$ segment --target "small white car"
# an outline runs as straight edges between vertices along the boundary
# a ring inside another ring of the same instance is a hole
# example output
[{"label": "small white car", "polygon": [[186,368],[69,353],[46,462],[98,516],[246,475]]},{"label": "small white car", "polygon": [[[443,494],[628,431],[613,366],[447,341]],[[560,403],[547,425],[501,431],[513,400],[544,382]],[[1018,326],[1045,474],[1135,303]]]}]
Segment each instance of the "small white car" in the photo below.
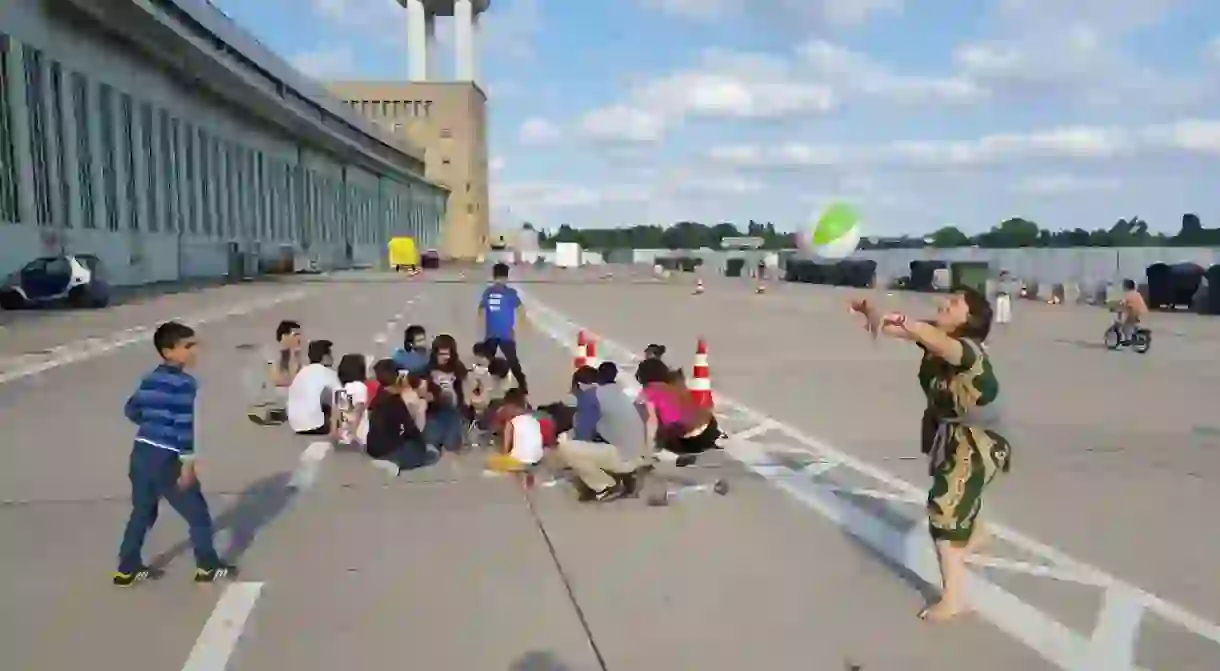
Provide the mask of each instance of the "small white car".
[{"label": "small white car", "polygon": [[0,308],[7,310],[16,310],[63,302],[75,307],[100,308],[109,304],[112,293],[101,262],[96,256],[87,254],[42,257],[28,263],[25,267],[9,276],[0,288]]}]

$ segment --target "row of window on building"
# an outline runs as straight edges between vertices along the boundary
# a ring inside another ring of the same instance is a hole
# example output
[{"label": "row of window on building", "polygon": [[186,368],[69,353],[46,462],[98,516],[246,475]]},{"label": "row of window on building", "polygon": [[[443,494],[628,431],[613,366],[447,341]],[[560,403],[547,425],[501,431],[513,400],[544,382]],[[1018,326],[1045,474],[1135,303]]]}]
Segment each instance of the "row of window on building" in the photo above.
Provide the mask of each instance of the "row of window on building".
[{"label": "row of window on building", "polygon": [[[383,178],[381,193],[264,153],[107,84],[69,70],[27,44],[16,50],[10,37],[0,34],[0,221],[21,223],[19,151],[27,150],[33,178],[34,215],[38,226],[95,229],[188,235],[221,240],[255,240],[285,243],[382,243],[391,235],[413,235],[427,245],[438,236],[441,204],[435,196]],[[28,122],[29,146],[19,148],[14,128],[15,115],[24,113]],[[9,80],[12,59],[20,57],[24,80],[24,100]]]},{"label": "row of window on building", "polygon": [[432,100],[355,100],[346,102],[355,110],[368,117],[379,118],[422,117],[427,118],[432,116],[431,111],[434,104]]}]

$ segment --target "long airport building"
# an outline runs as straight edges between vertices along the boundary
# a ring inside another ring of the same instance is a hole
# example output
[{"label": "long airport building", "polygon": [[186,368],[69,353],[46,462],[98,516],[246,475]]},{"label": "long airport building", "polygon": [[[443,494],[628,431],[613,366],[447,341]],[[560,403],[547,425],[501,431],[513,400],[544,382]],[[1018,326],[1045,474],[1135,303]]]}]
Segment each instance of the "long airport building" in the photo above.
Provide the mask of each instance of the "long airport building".
[{"label": "long airport building", "polygon": [[427,177],[424,150],[403,134],[384,131],[344,101],[299,74],[205,0],[7,0],[0,4],[0,274],[7,275],[37,257],[62,253],[91,253],[102,259],[115,285],[252,274],[310,266],[321,269],[384,263],[388,238],[412,235],[422,249],[456,247],[470,257],[480,252],[472,245],[445,244],[444,232],[450,189]]}]

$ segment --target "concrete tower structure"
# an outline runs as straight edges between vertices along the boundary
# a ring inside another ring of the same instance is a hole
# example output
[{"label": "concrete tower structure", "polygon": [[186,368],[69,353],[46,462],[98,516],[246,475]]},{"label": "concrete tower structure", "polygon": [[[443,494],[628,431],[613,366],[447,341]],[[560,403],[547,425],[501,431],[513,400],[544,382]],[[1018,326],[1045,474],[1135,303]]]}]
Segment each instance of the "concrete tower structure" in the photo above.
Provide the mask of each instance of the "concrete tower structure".
[{"label": "concrete tower structure", "polygon": [[[489,8],[490,0],[397,0],[405,8],[408,34],[408,81],[329,81],[327,88],[385,130],[424,148],[425,177],[450,190],[438,247],[443,257],[454,259],[474,259],[488,250],[490,216],[486,95],[476,82],[478,18]],[[435,57],[437,17],[451,17],[454,21],[455,72],[453,78],[439,75]]]},{"label": "concrete tower structure", "polygon": [[409,57],[409,79],[414,82],[436,81],[438,77],[432,55],[436,46],[436,17],[452,17],[454,21],[454,61],[455,71],[451,81],[476,82],[477,42],[480,16],[490,7],[490,0],[398,0],[407,10]]}]

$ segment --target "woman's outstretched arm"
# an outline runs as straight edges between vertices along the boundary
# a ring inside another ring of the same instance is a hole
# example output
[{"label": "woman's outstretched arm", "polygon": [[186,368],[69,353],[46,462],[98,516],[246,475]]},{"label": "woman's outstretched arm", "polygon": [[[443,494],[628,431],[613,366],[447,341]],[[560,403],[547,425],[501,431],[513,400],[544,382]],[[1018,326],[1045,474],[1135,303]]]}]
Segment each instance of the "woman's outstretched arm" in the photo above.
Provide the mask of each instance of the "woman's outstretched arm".
[{"label": "woman's outstretched arm", "polygon": [[897,339],[911,341],[915,340],[914,336],[906,329],[898,325],[887,322],[884,315],[875,304],[865,298],[851,301],[851,312],[862,315],[865,319],[865,329],[875,338],[879,335],[884,335]]},{"label": "woman's outstretched arm", "polygon": [[922,321],[910,320],[904,315],[900,313],[893,313],[882,318],[883,328],[889,330],[900,330],[905,334],[905,338],[920,345],[934,356],[943,360],[954,366],[960,366],[964,365],[965,347],[960,340],[947,334],[933,324]]}]

